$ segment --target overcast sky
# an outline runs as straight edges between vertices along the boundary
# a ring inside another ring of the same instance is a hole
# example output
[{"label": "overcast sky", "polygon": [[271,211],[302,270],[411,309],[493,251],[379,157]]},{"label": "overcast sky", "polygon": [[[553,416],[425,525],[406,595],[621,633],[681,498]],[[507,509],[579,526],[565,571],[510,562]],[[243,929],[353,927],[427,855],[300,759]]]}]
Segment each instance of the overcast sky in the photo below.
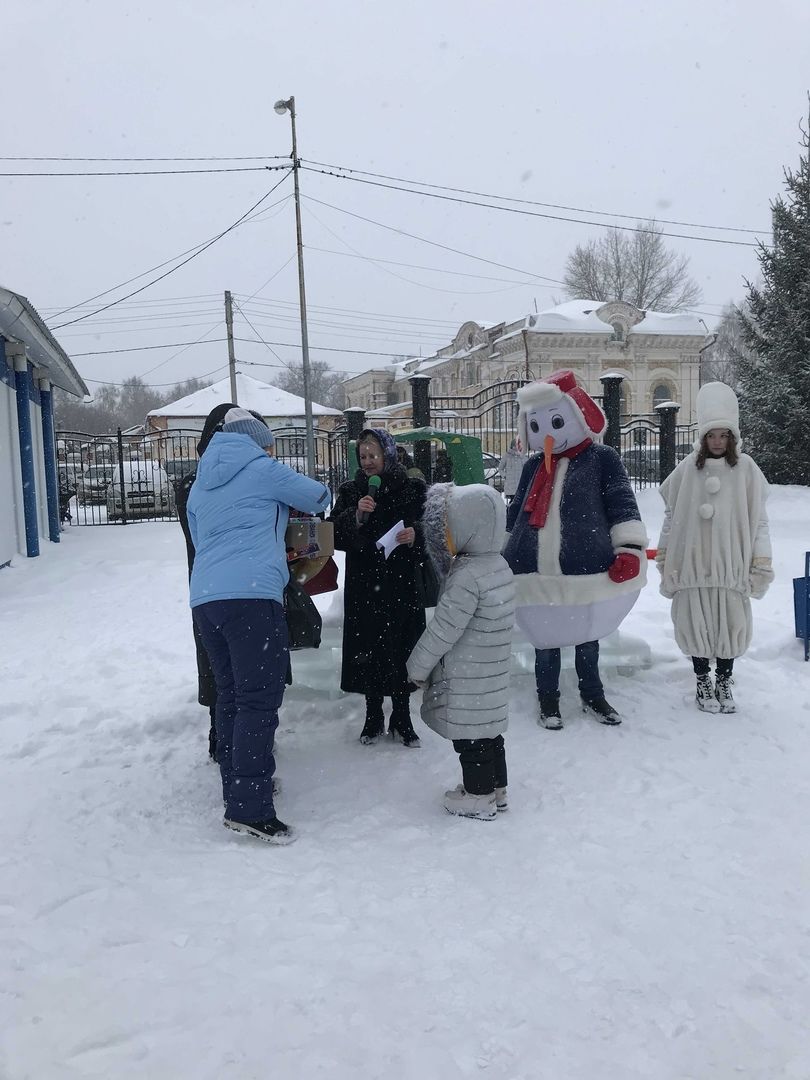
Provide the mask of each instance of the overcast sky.
[{"label": "overcast sky", "polygon": [[[756,236],[693,227],[768,230],[770,201],[781,189],[783,167],[796,165],[810,79],[810,4],[803,0],[680,0],[671,4],[594,0],[548,3],[411,0],[407,3],[249,3],[244,0],[145,3],[20,0],[4,9],[2,156],[100,157],[269,157],[290,154],[290,121],[272,112],[275,99],[295,94],[301,158],[412,180],[582,209],[584,213],[524,206],[529,211],[620,224],[596,211],[684,221],[665,230],[750,244]],[[389,354],[430,354],[466,320],[512,320],[559,297],[566,254],[600,230],[597,226],[500,212],[305,172],[301,174],[312,356],[352,373],[389,361]],[[249,172],[79,178],[2,178],[1,284],[27,296],[53,327],[136,289],[168,267],[58,318],[56,314],[184,252],[225,229],[267,193],[282,173]],[[261,206],[267,212],[239,227],[179,271],[125,303],[55,333],[91,387],[136,373],[155,385],[226,370],[222,291],[232,289],[252,326],[235,314],[239,369],[268,381],[300,355],[292,184],[290,176]],[[707,318],[743,295],[743,279],[758,272],[752,247],[674,238],[667,243],[689,256]],[[275,160],[154,163],[2,162],[0,170],[258,168]],[[456,254],[349,216],[347,211],[466,253]],[[194,347],[111,353],[106,351],[193,341],[208,336]]]}]

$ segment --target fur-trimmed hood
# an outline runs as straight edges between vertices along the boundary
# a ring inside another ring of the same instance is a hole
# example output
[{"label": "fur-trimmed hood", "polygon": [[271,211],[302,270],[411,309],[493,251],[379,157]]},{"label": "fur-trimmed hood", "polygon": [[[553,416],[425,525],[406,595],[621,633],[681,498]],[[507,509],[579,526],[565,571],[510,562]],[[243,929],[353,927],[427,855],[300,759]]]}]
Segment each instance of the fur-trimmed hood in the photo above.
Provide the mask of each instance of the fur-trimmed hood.
[{"label": "fur-trimmed hood", "polygon": [[[454,555],[469,554],[474,555],[500,553],[504,540],[506,524],[506,510],[502,497],[489,486],[480,484],[457,486],[452,483],[439,483],[429,488],[422,524],[427,549],[439,573],[446,576]],[[447,533],[455,551],[448,550]]]}]

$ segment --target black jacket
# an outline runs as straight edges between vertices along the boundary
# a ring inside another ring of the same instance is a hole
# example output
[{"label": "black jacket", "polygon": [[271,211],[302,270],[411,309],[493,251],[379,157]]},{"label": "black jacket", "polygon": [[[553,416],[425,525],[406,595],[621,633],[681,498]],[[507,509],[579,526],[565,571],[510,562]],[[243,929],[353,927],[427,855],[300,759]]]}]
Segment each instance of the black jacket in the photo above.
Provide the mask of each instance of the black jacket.
[{"label": "black jacket", "polygon": [[425,616],[415,578],[415,566],[425,556],[419,527],[413,547],[399,545],[386,560],[375,542],[401,519],[406,527],[415,527],[421,518],[425,506],[426,486],[422,481],[409,477],[402,466],[398,465],[382,474],[382,483],[376,497],[376,507],[366,523],[358,526],[355,517],[358,500],[368,493],[368,477],[360,470],[354,480],[341,485],[330,519],[334,524],[336,549],[346,551],[346,564],[341,689],[347,692],[381,694],[385,696],[413,689],[406,672],[406,661],[425,627]]},{"label": "black jacket", "polygon": [[[198,703],[209,708],[216,704],[216,685],[211,665],[195,624],[193,626],[198,675]],[[196,476],[196,470],[181,478],[175,485],[176,506],[179,519],[186,543],[189,578],[193,567],[195,552],[188,524],[187,511],[188,496]]]}]

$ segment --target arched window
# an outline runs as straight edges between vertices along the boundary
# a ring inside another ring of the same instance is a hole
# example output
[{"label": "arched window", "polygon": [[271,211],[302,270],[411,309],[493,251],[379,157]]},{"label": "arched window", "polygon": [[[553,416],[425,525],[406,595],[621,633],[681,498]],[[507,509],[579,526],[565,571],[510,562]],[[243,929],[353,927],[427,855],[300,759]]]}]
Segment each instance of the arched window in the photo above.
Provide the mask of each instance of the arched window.
[{"label": "arched window", "polygon": [[653,392],[653,409],[664,402],[672,400],[672,391],[669,385],[663,383],[659,383],[655,385]]}]

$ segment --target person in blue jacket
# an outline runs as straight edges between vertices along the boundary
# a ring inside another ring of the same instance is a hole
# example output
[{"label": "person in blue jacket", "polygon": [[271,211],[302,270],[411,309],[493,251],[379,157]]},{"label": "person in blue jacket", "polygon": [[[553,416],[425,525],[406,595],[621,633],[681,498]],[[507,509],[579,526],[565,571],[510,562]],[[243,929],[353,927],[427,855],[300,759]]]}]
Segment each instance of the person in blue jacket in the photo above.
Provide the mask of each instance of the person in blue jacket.
[{"label": "person in blue jacket", "polygon": [[275,766],[273,746],[288,664],[288,642],[282,595],[289,578],[284,540],[290,507],[312,514],[328,510],[330,494],[325,485],[301,475],[272,457],[274,438],[268,427],[244,409],[233,408],[226,414],[221,432],[215,433],[200,461],[187,503],[188,525],[196,554],[190,580],[190,601],[193,618],[213,668],[217,692],[215,713],[217,758],[222,775],[226,827],[275,844],[291,843],[295,833],[275,815],[272,781]]}]

